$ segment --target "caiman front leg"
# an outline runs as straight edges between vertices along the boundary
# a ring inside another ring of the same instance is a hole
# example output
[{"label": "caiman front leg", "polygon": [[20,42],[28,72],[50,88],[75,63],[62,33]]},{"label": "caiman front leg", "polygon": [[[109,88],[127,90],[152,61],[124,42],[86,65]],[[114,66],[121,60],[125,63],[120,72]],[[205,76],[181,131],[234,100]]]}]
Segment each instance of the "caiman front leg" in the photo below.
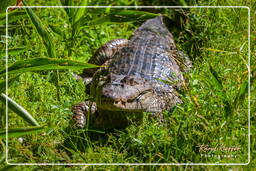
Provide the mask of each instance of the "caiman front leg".
[{"label": "caiman front leg", "polygon": [[88,101],[84,101],[86,102],[81,102],[73,106],[72,110],[73,114],[73,119],[75,123],[75,127],[76,126],[79,128],[84,128],[86,124],[90,124],[90,121],[93,116],[97,111],[96,103],[94,102]]}]

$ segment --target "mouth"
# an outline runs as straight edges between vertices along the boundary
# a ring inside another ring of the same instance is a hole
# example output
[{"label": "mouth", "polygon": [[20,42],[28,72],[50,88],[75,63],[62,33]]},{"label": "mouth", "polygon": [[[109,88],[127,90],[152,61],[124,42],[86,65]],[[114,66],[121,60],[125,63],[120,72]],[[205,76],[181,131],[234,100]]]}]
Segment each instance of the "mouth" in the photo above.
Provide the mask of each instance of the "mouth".
[{"label": "mouth", "polygon": [[145,100],[146,98],[151,96],[152,98],[153,92],[151,91],[144,91],[139,94],[135,96],[131,96],[134,98],[123,99],[125,98],[110,98],[102,96],[101,95],[100,105],[99,107],[105,110],[123,111],[140,112],[144,112],[148,105]]}]

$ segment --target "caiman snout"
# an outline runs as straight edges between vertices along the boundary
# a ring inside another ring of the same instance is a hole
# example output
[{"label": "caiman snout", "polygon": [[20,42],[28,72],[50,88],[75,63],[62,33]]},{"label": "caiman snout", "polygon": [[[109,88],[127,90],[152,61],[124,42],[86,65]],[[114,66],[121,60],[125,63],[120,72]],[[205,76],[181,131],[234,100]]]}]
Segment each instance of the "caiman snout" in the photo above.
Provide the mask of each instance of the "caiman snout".
[{"label": "caiman snout", "polygon": [[112,99],[114,101],[122,101],[124,102],[135,99],[138,96],[143,92],[152,90],[152,86],[148,84],[145,80],[141,78],[137,78],[134,76],[126,76],[121,79],[112,81],[104,85],[102,89],[102,93],[101,93],[104,98]]},{"label": "caiman snout", "polygon": [[[103,86],[102,89],[101,96],[99,100],[102,101],[99,103],[103,106],[101,107],[107,106],[106,104],[108,104],[108,106],[111,106],[114,108],[118,108],[123,109],[130,108],[130,110],[133,110],[129,107],[128,107],[131,103],[135,103],[133,102],[139,103],[139,97],[148,92],[152,92],[153,90],[152,86],[146,82],[143,78],[141,78],[134,76],[114,76],[115,80],[112,80]],[[139,106],[134,107],[137,109],[138,107]],[[117,79],[120,78],[122,79]]]}]

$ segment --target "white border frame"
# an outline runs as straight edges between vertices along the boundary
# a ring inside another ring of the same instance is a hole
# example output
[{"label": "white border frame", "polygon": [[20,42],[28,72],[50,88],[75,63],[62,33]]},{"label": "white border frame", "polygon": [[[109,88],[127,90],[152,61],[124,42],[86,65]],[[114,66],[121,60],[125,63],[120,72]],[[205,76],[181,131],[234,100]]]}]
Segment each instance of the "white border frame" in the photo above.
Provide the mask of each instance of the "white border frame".
[{"label": "white border frame", "polygon": [[[6,160],[5,160],[8,165],[71,165],[75,166],[80,165],[248,165],[250,162],[250,150],[251,146],[250,141],[250,90],[250,8],[247,6],[111,6],[111,8],[131,8],[135,9],[148,8],[173,8],[171,9],[178,8],[244,8],[248,10],[248,64],[246,64],[248,69],[248,162],[246,163],[10,163],[8,160],[8,106],[8,102],[6,99]],[[8,6],[6,10],[6,74],[6,94],[8,97],[8,42],[8,9],[11,8],[109,8],[109,6]]]}]

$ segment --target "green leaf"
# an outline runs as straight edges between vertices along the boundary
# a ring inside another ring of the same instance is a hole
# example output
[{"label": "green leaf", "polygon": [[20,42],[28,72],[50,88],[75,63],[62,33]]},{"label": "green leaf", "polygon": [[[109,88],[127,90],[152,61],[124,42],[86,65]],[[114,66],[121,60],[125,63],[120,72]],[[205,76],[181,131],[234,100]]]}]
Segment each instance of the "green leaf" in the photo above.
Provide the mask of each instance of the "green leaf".
[{"label": "green leaf", "polygon": [[160,15],[148,12],[143,11],[129,10],[120,10],[122,11],[113,12],[108,15],[98,18],[95,19],[90,21],[89,22],[87,18],[84,18],[83,21],[85,21],[81,24],[85,25],[86,24],[91,25],[95,25],[112,23],[116,23],[131,22],[138,21],[142,20],[143,21]]},{"label": "green leaf", "polygon": [[[31,8],[25,8],[25,9],[31,20],[33,24],[36,28],[37,31],[41,37],[46,48],[48,53],[49,57],[55,58],[56,56],[55,46],[54,45],[52,41],[52,37],[51,37],[49,32],[48,31],[43,25],[41,21],[33,11]],[[23,3],[26,6],[28,6],[26,2],[24,0]]]},{"label": "green leaf", "polygon": [[[36,126],[34,127],[18,128],[14,128],[8,129],[8,138],[18,137],[30,134],[41,132],[45,130],[46,130],[46,126]],[[0,132],[0,138],[6,138],[6,131],[5,129],[1,129]]]},{"label": "green leaf", "polygon": [[[91,64],[81,62],[72,60],[55,58],[32,58],[30,59],[18,61],[12,64],[8,67],[8,74],[14,74],[28,72],[35,71],[48,70],[67,69],[72,69],[76,70],[89,68],[93,68],[98,67],[98,66]],[[6,73],[5,69],[1,69],[3,70],[0,70],[0,76],[2,76],[6,75]]]},{"label": "green leaf", "polygon": [[4,94],[3,93],[0,95],[0,99],[5,105],[6,103],[6,99],[8,102],[8,108],[9,108],[14,112],[24,119],[27,122],[34,126],[39,126],[39,125],[36,120],[32,117],[30,113],[20,105],[10,98]]}]

